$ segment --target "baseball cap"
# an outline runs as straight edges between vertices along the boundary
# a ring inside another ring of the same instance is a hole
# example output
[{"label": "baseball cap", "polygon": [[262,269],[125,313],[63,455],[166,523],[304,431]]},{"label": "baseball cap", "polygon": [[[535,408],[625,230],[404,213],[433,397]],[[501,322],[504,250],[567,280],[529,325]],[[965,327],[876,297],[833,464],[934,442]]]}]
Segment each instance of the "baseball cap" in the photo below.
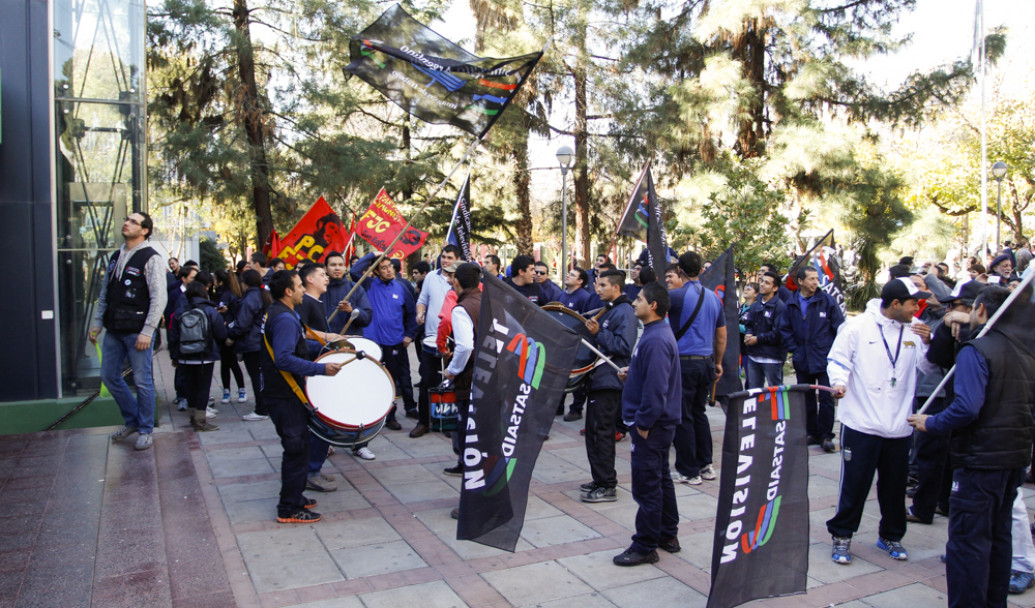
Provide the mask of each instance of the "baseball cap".
[{"label": "baseball cap", "polygon": [[981,282],[974,280],[958,283],[950,294],[939,298],[940,303],[950,303],[959,299],[964,305],[972,306],[977,296],[985,286]]},{"label": "baseball cap", "polygon": [[443,271],[451,273],[455,273],[460,266],[463,262],[462,260],[457,260],[453,262],[448,266],[444,268],[443,267]]},{"label": "baseball cap", "polygon": [[925,300],[931,297],[931,293],[918,289],[914,283],[908,278],[896,278],[885,284],[881,292],[881,298],[886,302],[896,299],[903,301],[910,299]]}]

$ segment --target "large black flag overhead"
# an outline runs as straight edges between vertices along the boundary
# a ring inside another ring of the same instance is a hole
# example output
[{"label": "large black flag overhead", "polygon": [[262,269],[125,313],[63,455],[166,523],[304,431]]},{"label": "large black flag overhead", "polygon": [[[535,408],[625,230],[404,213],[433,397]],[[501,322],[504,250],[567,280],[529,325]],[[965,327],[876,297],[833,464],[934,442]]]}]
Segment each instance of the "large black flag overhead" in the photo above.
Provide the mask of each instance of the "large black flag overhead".
[{"label": "large black flag overhead", "polygon": [[523,525],[531,475],[542,445],[552,423],[557,405],[563,394],[579,344],[579,337],[497,278],[483,271],[483,294],[475,340],[476,344],[472,395],[463,454],[464,472],[457,533],[458,540],[470,540],[509,551],[514,550]]},{"label": "large black flag overhead", "polygon": [[413,19],[400,5],[396,4],[350,41],[350,64],[344,68],[347,75],[351,73],[359,77],[411,114],[429,123],[454,125],[480,138],[486,133],[528,77],[541,56],[540,52],[509,58],[483,58],[472,54]]},{"label": "large black flag overhead", "polygon": [[[646,216],[646,240],[648,255],[648,263],[655,271],[659,277],[663,277],[665,268],[668,264],[669,250],[663,219],[663,211],[655,187],[650,169],[649,162],[642,173],[630,201],[629,208],[637,201],[645,204]],[[630,210],[628,207],[623,219],[623,224],[627,223]],[[622,225],[618,228],[621,234]],[[637,221],[634,213],[633,221]]]},{"label": "large black flag overhead", "polygon": [[617,235],[622,236],[632,237],[642,242],[646,242],[648,236],[650,199],[648,193],[648,184],[646,178],[649,167],[649,163],[643,170],[619,224]]},{"label": "large black flag overhead", "polygon": [[819,288],[829,294],[839,305],[842,315],[846,315],[846,304],[841,273],[842,262],[835,248],[834,233],[832,228],[818,241],[814,247],[796,260],[786,278],[786,286],[795,292],[798,288],[796,277],[799,268],[806,266],[814,268],[817,272],[819,277]]},{"label": "large black flag overhead", "polygon": [[722,363],[723,371],[715,391],[716,395],[730,395],[743,389],[739,375],[740,345],[736,330],[739,324],[739,306],[737,290],[733,246],[724,251],[700,277],[701,284],[706,289],[714,291],[722,301],[728,336]]},{"label": "large black flag overhead", "polygon": [[463,261],[472,261],[471,252],[471,219],[470,196],[470,172],[459,192],[454,208],[447,239],[449,243],[457,246],[461,249]]},{"label": "large black flag overhead", "polygon": [[730,395],[722,452],[722,467],[713,546],[711,587],[706,608],[731,608],[755,599],[805,593],[807,579],[809,534],[808,469],[804,395],[810,386],[797,385],[755,389]]}]

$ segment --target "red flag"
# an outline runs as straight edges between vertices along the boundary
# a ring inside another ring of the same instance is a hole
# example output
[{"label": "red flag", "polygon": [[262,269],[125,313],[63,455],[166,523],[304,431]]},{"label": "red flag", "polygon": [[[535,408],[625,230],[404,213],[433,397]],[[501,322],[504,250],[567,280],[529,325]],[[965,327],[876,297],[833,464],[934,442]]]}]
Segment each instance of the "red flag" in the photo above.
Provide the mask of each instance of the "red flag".
[{"label": "red flag", "polygon": [[347,239],[341,220],[333,211],[323,197],[320,197],[312,207],[280,242],[282,248],[276,256],[285,260],[287,268],[292,268],[303,260],[309,259],[322,263],[327,253],[331,251],[342,251],[345,247]]},{"label": "red flag", "polygon": [[356,249],[355,242],[357,226],[355,212],[352,212],[352,220],[345,250],[343,253],[346,263],[349,263],[355,254]]},{"label": "red flag", "polygon": [[[400,232],[406,224],[406,220],[396,208],[387,192],[382,188],[367,211],[360,217],[356,234],[379,250],[384,251]],[[412,227],[407,228],[405,234],[399,239],[388,253],[389,257],[403,258],[421,249],[429,234]]]},{"label": "red flag", "polygon": [[280,239],[275,229],[273,229],[268,236],[262,248],[262,252],[268,258],[277,256],[281,249]]}]

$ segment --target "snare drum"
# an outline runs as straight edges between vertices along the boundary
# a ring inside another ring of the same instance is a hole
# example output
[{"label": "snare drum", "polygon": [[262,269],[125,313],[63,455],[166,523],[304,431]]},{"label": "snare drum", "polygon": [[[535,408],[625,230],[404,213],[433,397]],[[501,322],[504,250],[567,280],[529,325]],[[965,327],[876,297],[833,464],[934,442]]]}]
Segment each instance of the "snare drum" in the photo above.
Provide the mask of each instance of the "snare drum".
[{"label": "snare drum", "polygon": [[[599,357],[588,348],[580,342],[579,348],[574,361],[569,380],[565,388],[565,392],[572,392],[579,388],[582,383],[597,364]],[[542,307],[543,310],[567,327],[573,330],[581,337],[592,343],[594,338],[585,325],[587,319],[577,312],[557,303],[550,303]]]},{"label": "snare drum", "polygon": [[383,354],[380,346],[372,340],[357,336],[347,336],[344,340],[328,343],[328,348],[334,351],[341,350],[364,351],[368,357],[372,358],[378,361],[382,361]]},{"label": "snare drum", "polygon": [[322,363],[345,363],[336,376],[313,376],[307,378],[306,387],[310,410],[309,428],[316,435],[331,444],[344,447],[351,447],[371,440],[381,431],[394,405],[394,381],[382,364],[368,356],[359,360],[353,350],[342,350],[321,355],[315,362]]}]

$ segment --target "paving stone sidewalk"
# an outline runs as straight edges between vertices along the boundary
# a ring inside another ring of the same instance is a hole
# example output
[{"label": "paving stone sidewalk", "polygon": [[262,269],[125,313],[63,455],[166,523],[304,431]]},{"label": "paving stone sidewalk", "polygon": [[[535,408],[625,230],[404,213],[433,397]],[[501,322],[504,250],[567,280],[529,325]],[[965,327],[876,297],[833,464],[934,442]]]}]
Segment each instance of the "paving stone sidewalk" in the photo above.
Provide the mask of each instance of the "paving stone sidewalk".
[{"label": "paving stone sidewalk", "polygon": [[[169,407],[173,370],[164,351],[157,356],[156,375],[163,417],[152,452],[138,453],[109,444],[100,430],[0,437],[0,496],[9,511],[0,518],[0,606],[124,606],[358,607],[542,606],[618,607],[706,605],[718,481],[677,487],[682,553],[662,555],[658,564],[631,568],[613,567],[610,559],[628,545],[637,508],[629,492],[629,441],[618,443],[619,501],[592,505],[579,502],[578,485],[590,478],[579,423],[556,420],[535,468],[524,529],[514,554],[457,539],[449,511],[458,504],[460,480],[442,472],[456,462],[448,439],[439,434],[408,438],[413,421],[403,418],[404,431],[384,431],[369,445],[377,460],[361,461],[342,449],[330,457],[323,471],[336,478],[336,493],[310,493],[324,519],[318,524],[285,526],[275,522],[281,449],[272,422],[242,422],[254,402],[219,404],[219,388],[214,386],[220,431],[196,434],[186,428],[186,414]],[[838,489],[839,457],[811,447],[809,484],[811,539],[807,594],[754,602],[750,606],[797,607],[921,607],[946,605],[944,569],[938,557],[945,547],[947,520],[939,516],[931,526],[911,525],[904,541],[911,561],[895,562],[874,546],[879,514],[873,492],[853,548],[854,562],[849,567],[832,564],[824,521],[832,515]],[[716,457],[721,456],[722,412],[710,410]],[[1034,591],[1011,597],[1012,606],[1035,606]],[[62,542],[76,550],[76,560],[54,549]]]}]

